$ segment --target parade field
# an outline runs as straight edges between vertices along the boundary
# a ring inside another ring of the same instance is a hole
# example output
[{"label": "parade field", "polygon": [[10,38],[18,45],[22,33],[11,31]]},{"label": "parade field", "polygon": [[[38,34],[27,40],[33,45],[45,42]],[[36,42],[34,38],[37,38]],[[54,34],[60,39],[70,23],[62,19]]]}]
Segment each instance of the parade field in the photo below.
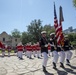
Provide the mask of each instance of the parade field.
[{"label": "parade field", "polygon": [[[73,52],[73,55],[71,59],[70,64],[69,66],[65,64],[65,68],[64,69],[59,66],[59,62],[58,60],[57,66],[57,70],[55,70],[51,67],[53,67],[52,62],[52,56],[49,56],[48,63],[47,64],[47,68],[46,66],[48,73],[44,73],[42,70],[42,59],[39,59],[35,57],[32,58],[34,59],[31,59],[27,58],[24,54],[23,57],[24,60],[19,60],[16,53],[11,53],[11,55],[12,56],[8,57],[6,52],[6,56],[4,57],[0,57],[0,75],[76,75],[76,59],[75,50],[71,51]],[[0,55],[1,56],[1,53]]]}]

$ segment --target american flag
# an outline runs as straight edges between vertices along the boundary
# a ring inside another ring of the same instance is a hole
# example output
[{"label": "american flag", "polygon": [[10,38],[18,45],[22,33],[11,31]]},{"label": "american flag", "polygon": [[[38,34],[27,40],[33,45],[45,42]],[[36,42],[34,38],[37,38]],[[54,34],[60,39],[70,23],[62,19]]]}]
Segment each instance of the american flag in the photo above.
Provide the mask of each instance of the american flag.
[{"label": "american flag", "polygon": [[54,21],[55,33],[57,41],[58,46],[59,44],[60,39],[59,41],[60,38],[59,35],[59,30],[58,21],[56,13],[56,9],[55,4],[54,2]]},{"label": "american flag", "polygon": [[60,5],[60,17],[59,24],[58,26],[57,14],[56,16],[56,11],[55,2],[54,5],[54,22],[55,32],[57,43],[57,45],[63,45],[64,43],[64,39],[62,31],[62,21],[64,21],[62,11],[62,7]]}]

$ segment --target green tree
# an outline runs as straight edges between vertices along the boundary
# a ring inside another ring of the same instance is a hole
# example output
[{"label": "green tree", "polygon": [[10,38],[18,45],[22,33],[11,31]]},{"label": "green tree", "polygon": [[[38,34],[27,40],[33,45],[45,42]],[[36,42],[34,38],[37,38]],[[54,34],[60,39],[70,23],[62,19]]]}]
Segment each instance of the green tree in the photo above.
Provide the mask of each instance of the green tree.
[{"label": "green tree", "polygon": [[75,42],[76,40],[76,33],[74,33],[73,35]]},{"label": "green tree", "polygon": [[71,42],[75,40],[74,39],[73,34],[68,34],[68,37]]},{"label": "green tree", "polygon": [[72,45],[74,45],[76,48],[76,33],[71,33],[67,35],[69,36],[68,37]]},{"label": "green tree", "polygon": [[21,37],[23,45],[24,44],[25,44],[29,42],[31,42],[31,40],[33,39],[29,38],[33,36],[31,35],[26,32],[22,32],[22,37]]},{"label": "green tree", "polygon": [[76,9],[76,0],[73,0],[73,4]]},{"label": "green tree", "polygon": [[20,38],[21,36],[21,34],[19,30],[18,29],[14,29],[11,33],[12,36],[16,38]]},{"label": "green tree", "polygon": [[24,44],[25,44],[29,41],[27,39],[28,37],[26,32],[22,32],[22,37],[21,37],[23,45]]},{"label": "green tree", "polygon": [[30,38],[32,42],[36,42],[39,41],[39,40],[43,26],[42,28],[42,21],[40,19],[38,20],[35,19],[35,20],[31,22],[29,26],[27,28],[28,33],[31,37]]}]

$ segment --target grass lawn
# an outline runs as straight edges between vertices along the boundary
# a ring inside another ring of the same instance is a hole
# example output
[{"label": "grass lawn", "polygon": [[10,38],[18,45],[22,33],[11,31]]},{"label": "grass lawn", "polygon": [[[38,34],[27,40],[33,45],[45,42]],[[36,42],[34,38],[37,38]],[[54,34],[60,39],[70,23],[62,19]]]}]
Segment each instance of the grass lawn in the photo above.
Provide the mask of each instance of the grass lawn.
[{"label": "grass lawn", "polygon": [[[14,53],[14,50],[11,50],[11,53]],[[8,53],[8,50],[5,50],[6,53]],[[2,51],[3,50],[0,50],[0,54]]]}]

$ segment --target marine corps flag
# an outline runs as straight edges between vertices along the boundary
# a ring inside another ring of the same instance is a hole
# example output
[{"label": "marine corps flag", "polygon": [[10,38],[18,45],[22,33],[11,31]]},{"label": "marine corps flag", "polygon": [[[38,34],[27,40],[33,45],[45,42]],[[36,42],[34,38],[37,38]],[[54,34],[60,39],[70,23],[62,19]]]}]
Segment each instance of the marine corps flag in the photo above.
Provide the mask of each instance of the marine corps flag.
[{"label": "marine corps flag", "polygon": [[63,47],[64,43],[64,38],[62,26],[62,22],[64,21],[62,8],[60,5],[59,12],[59,16],[60,14],[59,21],[59,33],[60,31],[59,35],[60,39],[59,38],[60,42],[60,43]]}]

